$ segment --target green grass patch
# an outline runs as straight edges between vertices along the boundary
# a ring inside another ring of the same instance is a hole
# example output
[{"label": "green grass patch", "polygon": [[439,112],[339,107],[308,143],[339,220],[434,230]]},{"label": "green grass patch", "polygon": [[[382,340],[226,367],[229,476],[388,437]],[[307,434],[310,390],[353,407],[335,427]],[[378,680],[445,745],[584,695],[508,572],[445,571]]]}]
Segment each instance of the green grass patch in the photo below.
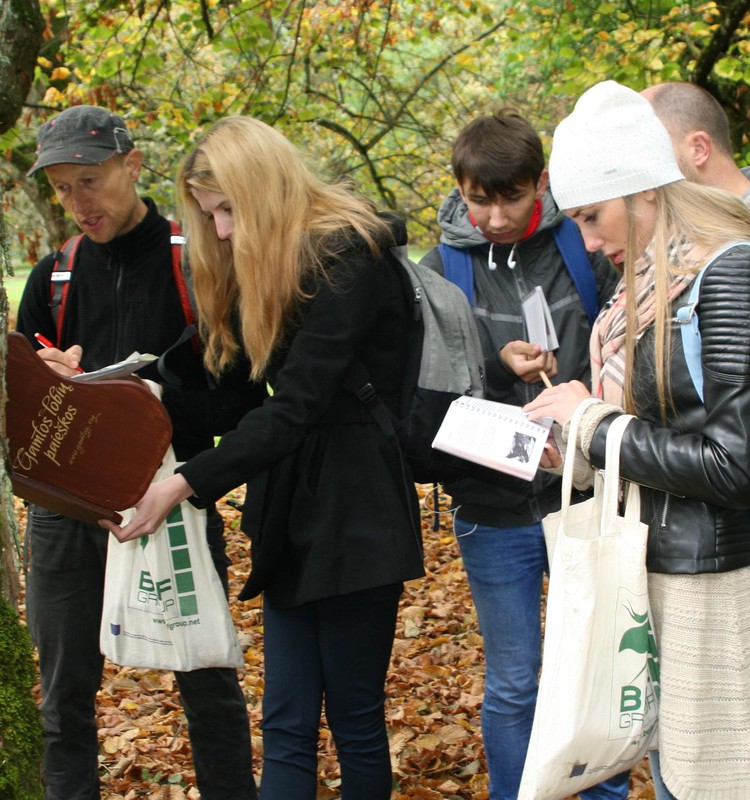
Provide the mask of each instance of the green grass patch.
[{"label": "green grass patch", "polygon": [[30,271],[29,267],[22,270],[17,269],[14,276],[3,275],[3,284],[7,294],[9,307],[11,315],[14,319],[20,302],[20,300]]}]

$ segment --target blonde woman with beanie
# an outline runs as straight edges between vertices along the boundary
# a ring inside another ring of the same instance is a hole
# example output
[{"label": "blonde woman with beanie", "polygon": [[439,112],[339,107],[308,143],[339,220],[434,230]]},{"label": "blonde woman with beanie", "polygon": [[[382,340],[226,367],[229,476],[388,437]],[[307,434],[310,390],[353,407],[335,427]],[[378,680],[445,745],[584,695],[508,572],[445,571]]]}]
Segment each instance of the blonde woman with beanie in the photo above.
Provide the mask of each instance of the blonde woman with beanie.
[{"label": "blonde woman with beanie", "polygon": [[[622,476],[641,485],[642,520],[649,525],[648,555],[649,591],[662,670],[658,746],[651,759],[657,800],[746,800],[750,793],[750,519],[750,211],[736,195],[686,181],[678,167],[669,135],[644,97],[617,82],[605,81],[589,89],[555,131],[549,167],[552,192],[559,206],[579,225],[588,250],[602,249],[624,274],[611,303],[599,314],[591,339],[593,394],[603,401],[587,409],[576,445],[592,468],[603,468],[606,433],[614,417],[625,412],[637,415],[625,432],[620,465]],[[691,284],[706,264],[697,304],[700,337],[700,378],[694,382],[689,372],[676,313],[687,305]],[[573,381],[547,390],[525,408],[532,418],[548,415],[564,426],[589,390]],[[550,450],[547,466],[560,465],[560,453]]]}]

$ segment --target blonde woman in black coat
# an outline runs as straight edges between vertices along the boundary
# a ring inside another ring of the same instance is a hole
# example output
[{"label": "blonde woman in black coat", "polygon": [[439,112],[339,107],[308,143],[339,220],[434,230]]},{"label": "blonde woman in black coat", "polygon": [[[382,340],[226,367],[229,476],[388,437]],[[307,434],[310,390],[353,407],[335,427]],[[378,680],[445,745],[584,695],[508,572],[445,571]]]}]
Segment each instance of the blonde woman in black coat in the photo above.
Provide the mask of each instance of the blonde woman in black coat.
[{"label": "blonde woman in black coat", "polygon": [[253,574],[244,597],[264,590],[265,629],[264,758],[261,795],[264,800],[315,800],[317,784],[317,748],[322,700],[340,759],[343,800],[388,800],[392,781],[384,717],[384,684],[390,656],[402,582],[424,574],[413,485],[401,475],[398,456],[360,401],[343,386],[354,363],[360,361],[381,397],[395,408],[405,367],[404,346],[408,309],[388,247],[404,242],[404,230],[379,215],[345,183],[329,185],[317,178],[285,137],[256,119],[234,116],[218,123],[186,158],[176,179],[208,368],[217,376],[250,359],[249,378],[266,380],[273,391],[262,407],[250,410],[217,446],[188,461],[171,477],[149,488],[130,525],[112,530],[122,541],[154,532],[173,505],[188,498],[197,503],[213,502],[244,482],[248,486],[242,527],[253,541]]}]

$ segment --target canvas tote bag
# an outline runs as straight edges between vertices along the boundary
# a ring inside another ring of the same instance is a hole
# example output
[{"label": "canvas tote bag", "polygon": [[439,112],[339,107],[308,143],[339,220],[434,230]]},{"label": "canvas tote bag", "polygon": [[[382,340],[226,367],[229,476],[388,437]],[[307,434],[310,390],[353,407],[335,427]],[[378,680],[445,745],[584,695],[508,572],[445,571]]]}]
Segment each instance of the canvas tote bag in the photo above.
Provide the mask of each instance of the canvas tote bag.
[{"label": "canvas tote bag", "polygon": [[518,800],[561,800],[625,770],[640,761],[653,742],[657,727],[658,690],[658,662],[648,603],[645,556],[648,527],[640,522],[639,486],[628,483],[624,516],[618,514],[620,444],[625,428],[634,417],[622,415],[615,419],[608,430],[605,472],[596,476],[593,498],[571,507],[570,498],[578,423],[585,404],[579,407],[572,421],[563,474],[561,511],[544,519],[544,529],[551,552],[543,660],[534,720]]},{"label": "canvas tote bag", "polygon": [[[209,667],[241,667],[245,662],[220,579],[214,567],[206,537],[206,512],[185,501],[176,506],[155,534],[122,543],[109,533],[100,645],[102,653],[113,662],[120,665],[186,671]],[[171,445],[154,481],[172,475],[177,464]],[[130,520],[133,509],[123,512],[123,524]]]}]

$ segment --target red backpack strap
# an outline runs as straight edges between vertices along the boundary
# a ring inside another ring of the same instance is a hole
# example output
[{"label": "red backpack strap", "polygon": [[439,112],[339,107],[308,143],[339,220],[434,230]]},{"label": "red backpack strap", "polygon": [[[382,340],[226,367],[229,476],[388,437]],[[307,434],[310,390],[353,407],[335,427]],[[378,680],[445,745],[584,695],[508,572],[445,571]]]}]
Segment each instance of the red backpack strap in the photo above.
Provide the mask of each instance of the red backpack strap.
[{"label": "red backpack strap", "polygon": [[62,332],[65,307],[76,254],[80,243],[83,238],[83,234],[79,234],[68,239],[55,254],[55,258],[50,279],[50,308],[52,317],[55,324],[57,339],[56,344],[60,345]]},{"label": "red backpack strap", "polygon": [[[61,342],[61,335],[66,302],[76,253],[84,234],[79,234],[68,239],[56,253],[51,275],[50,298],[50,307],[57,334],[57,343]],[[195,315],[191,291],[187,284],[182,267],[182,250],[185,240],[181,234],[179,224],[170,219],[172,263],[173,276],[187,326],[195,324]],[[200,353],[200,344],[197,336],[193,336],[193,345],[197,352]]]},{"label": "red backpack strap", "polygon": [[[185,276],[182,265],[182,249],[185,243],[185,239],[177,222],[170,220],[172,259],[173,275],[185,319],[186,326],[194,325],[196,321],[193,296]],[[199,338],[196,333],[191,339],[194,350],[200,355],[201,351]]]}]

